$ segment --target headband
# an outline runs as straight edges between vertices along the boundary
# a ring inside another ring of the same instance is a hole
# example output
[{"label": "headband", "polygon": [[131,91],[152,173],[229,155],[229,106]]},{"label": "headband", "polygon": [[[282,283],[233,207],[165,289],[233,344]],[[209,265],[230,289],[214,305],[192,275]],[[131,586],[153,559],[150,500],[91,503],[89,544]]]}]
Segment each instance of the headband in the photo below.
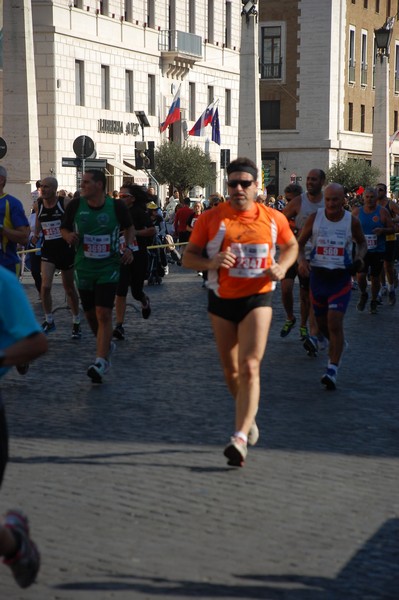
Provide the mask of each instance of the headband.
[{"label": "headband", "polygon": [[251,165],[239,164],[233,163],[228,164],[230,165],[227,168],[227,174],[231,174],[233,172],[245,172],[251,174],[256,181],[257,177],[257,169],[250,166]]}]

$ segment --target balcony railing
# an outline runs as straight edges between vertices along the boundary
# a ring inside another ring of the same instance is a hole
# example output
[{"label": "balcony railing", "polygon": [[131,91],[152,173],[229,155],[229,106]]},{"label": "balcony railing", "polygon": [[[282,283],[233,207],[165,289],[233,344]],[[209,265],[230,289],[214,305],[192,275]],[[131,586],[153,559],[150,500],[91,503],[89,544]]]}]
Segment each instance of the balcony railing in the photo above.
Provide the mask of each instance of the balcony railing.
[{"label": "balcony railing", "polygon": [[197,35],[177,30],[164,30],[160,32],[158,45],[161,52],[173,52],[184,55],[195,57],[202,58],[202,37]]},{"label": "balcony railing", "polygon": [[361,70],[361,84],[362,86],[366,86],[367,84],[367,65],[362,65]]},{"label": "balcony railing", "polygon": [[279,63],[266,63],[268,64],[262,63],[260,64],[261,74],[261,79],[281,79],[282,69],[282,62],[281,59]]},{"label": "balcony railing", "polygon": [[349,74],[348,72],[349,82],[353,83],[354,81],[355,83],[355,63],[354,61],[349,63]]}]

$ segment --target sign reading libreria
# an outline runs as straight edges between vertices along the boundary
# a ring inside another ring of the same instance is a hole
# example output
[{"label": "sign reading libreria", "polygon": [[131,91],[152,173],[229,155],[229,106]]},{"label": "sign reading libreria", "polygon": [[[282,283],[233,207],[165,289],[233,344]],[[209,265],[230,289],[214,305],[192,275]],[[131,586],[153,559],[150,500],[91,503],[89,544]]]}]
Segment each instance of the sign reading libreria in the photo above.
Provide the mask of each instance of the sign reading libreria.
[{"label": "sign reading libreria", "polygon": [[98,119],[98,132],[103,133],[132,135],[134,136],[138,135],[139,131],[139,124],[130,122],[126,123],[126,126],[122,121],[102,119]]}]

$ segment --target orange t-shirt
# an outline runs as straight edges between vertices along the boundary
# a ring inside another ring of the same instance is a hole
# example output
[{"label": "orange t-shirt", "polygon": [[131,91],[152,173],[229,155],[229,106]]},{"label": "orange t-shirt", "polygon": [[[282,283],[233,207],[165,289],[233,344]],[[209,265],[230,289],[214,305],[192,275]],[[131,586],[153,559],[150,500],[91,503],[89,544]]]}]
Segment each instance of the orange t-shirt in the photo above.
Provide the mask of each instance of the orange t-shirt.
[{"label": "orange t-shirt", "polygon": [[222,298],[238,298],[268,292],[275,288],[276,283],[264,274],[265,269],[269,268],[273,263],[277,244],[285,245],[293,236],[287,218],[280,212],[255,202],[249,211],[234,210],[228,202],[206,211],[199,217],[190,238],[190,242],[199,247],[206,249],[208,257],[212,258],[221,250],[225,250],[229,246],[237,257],[235,265],[229,269],[223,268],[208,271],[208,287]]}]

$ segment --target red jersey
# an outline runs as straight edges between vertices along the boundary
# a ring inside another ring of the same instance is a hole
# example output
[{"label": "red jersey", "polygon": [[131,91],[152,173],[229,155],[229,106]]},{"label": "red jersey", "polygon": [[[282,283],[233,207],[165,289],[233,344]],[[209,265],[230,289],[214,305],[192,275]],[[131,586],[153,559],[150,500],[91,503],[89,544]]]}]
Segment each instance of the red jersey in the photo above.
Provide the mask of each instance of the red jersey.
[{"label": "red jersey", "polygon": [[237,257],[235,265],[229,269],[223,268],[208,271],[208,287],[222,298],[238,298],[260,293],[265,293],[274,289],[277,284],[265,275],[265,270],[273,264],[277,244],[285,245],[294,236],[290,228],[287,218],[280,212],[258,203],[254,203],[248,211],[234,210],[228,202],[204,212],[197,221],[190,238],[190,242],[201,248],[205,248],[210,259],[221,250],[226,250],[228,246]]}]

